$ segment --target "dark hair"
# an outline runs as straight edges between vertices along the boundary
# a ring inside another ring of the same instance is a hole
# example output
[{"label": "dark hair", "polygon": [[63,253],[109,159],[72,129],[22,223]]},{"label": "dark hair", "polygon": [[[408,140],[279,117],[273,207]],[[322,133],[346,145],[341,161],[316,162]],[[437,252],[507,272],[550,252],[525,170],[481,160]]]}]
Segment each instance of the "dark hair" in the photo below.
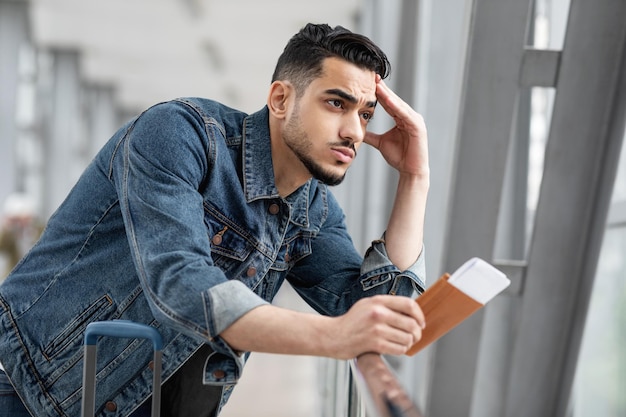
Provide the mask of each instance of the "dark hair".
[{"label": "dark hair", "polygon": [[293,83],[299,96],[313,79],[321,75],[324,58],[335,57],[341,58],[360,67],[374,72],[380,75],[383,79],[387,77],[390,71],[390,64],[385,54],[377,45],[364,35],[360,35],[340,26],[333,28],[326,24],[313,24],[309,23],[290,39],[278,60],[271,82],[278,80],[287,80]]}]

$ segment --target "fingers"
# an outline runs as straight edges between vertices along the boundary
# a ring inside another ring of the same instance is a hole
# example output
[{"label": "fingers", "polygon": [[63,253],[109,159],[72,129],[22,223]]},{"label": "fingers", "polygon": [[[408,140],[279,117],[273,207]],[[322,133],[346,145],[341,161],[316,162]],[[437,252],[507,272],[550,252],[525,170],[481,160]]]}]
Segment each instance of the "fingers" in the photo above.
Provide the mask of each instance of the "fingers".
[{"label": "fingers", "polygon": [[[425,137],[426,131],[426,125],[422,116],[418,113],[381,80],[376,83],[376,97],[383,108],[391,117],[395,123],[395,127],[388,132],[385,137],[391,137],[399,134],[405,139],[416,137],[416,138]],[[382,137],[378,137],[373,135],[366,135],[365,142],[380,150]]]},{"label": "fingers", "polygon": [[380,103],[385,110],[392,118],[396,119],[405,117],[413,112],[412,108],[397,95],[392,89],[387,86],[385,82],[381,80],[377,84],[376,94]]},{"label": "fingers", "polygon": [[[382,329],[385,333],[381,339],[393,345],[398,345],[398,349],[403,353],[421,339],[422,329],[415,321],[410,320],[410,322],[387,326]],[[405,320],[409,320],[406,317]]]},{"label": "fingers", "polygon": [[[372,298],[372,303],[377,305],[372,305],[372,325],[377,327],[378,334],[377,335],[380,339],[381,349],[391,349],[389,351],[379,353],[389,353],[400,354],[404,353],[418,341],[421,339],[422,331],[426,325],[424,314],[417,303],[409,297],[395,296],[378,296]],[[385,308],[377,308],[381,306]]]},{"label": "fingers", "polygon": [[382,302],[395,312],[407,317],[414,321],[422,328],[426,327],[425,317],[419,305],[412,299],[408,297],[398,296],[379,296]]},{"label": "fingers", "polygon": [[399,331],[404,335],[411,335],[408,348],[421,339],[423,329],[425,328],[426,324],[424,315],[421,309],[415,301],[407,297],[392,297],[391,303],[395,313],[390,320],[390,326]]},{"label": "fingers", "polygon": [[331,335],[331,340],[337,345],[333,347],[334,357],[341,359],[352,358],[366,352],[373,352],[381,354],[391,354],[398,355],[406,353],[422,336],[422,331],[426,324],[424,315],[419,306],[414,300],[408,297],[387,295],[379,295],[362,299],[353,305],[351,309],[345,314],[334,318]]},{"label": "fingers", "polygon": [[370,131],[366,131],[365,137],[364,138],[364,142],[373,147],[376,149],[379,149],[381,139],[382,135],[374,133]]}]

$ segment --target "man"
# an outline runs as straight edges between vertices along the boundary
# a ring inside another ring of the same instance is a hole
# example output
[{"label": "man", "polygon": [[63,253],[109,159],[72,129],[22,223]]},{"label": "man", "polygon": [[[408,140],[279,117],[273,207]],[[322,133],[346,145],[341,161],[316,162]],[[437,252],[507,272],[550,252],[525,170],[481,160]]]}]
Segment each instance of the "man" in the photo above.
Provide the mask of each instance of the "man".
[{"label": "man", "polygon": [[[36,416],[80,414],[83,330],[90,321],[124,319],[154,325],[164,337],[163,415],[217,415],[239,377],[248,353],[253,351],[324,356],[348,360],[365,352],[402,354],[419,339],[425,323],[422,312],[410,296],[423,290],[423,221],[429,178],[426,130],[422,118],[392,92],[382,80],[389,72],[387,57],[371,40],[342,28],[309,24],[291,39],[278,61],[265,108],[251,116],[206,99],[180,99],[154,106],[119,130],[94,159],[60,208],[51,218],[41,240],[0,288],[0,361],[26,408]],[[327,186],[340,183],[363,141],[377,149],[399,173],[397,193],[384,238],[373,242],[364,259],[357,253],[346,230],[343,213]],[[151,344],[111,338],[100,341],[96,409],[103,415],[145,415],[151,388]],[[268,304],[285,278],[320,315],[291,311]],[[395,119],[395,127],[381,136],[366,130],[378,102]]]}]

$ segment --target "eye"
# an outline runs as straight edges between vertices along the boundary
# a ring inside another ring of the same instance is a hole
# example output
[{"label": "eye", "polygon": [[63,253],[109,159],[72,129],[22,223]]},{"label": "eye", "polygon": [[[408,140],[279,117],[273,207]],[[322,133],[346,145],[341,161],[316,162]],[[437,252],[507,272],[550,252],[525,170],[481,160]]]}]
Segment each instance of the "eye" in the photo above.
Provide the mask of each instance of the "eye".
[{"label": "eye", "polygon": [[337,99],[331,99],[327,101],[332,107],[337,108],[343,108],[343,104],[341,100]]},{"label": "eye", "polygon": [[366,113],[362,113],[361,116],[366,122],[370,122],[373,118],[373,114],[369,112],[364,112]]}]

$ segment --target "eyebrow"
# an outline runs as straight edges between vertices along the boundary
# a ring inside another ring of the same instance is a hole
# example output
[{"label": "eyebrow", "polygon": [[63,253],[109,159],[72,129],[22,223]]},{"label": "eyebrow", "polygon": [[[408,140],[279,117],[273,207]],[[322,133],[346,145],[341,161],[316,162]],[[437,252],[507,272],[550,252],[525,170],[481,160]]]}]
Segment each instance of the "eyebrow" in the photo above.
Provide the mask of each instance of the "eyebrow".
[{"label": "eyebrow", "polygon": [[[338,96],[349,102],[353,104],[357,104],[358,103],[358,99],[352,95],[340,89],[327,89],[329,90],[325,90],[325,93]],[[369,101],[365,103],[365,107],[372,108],[376,107],[377,101]]]}]

